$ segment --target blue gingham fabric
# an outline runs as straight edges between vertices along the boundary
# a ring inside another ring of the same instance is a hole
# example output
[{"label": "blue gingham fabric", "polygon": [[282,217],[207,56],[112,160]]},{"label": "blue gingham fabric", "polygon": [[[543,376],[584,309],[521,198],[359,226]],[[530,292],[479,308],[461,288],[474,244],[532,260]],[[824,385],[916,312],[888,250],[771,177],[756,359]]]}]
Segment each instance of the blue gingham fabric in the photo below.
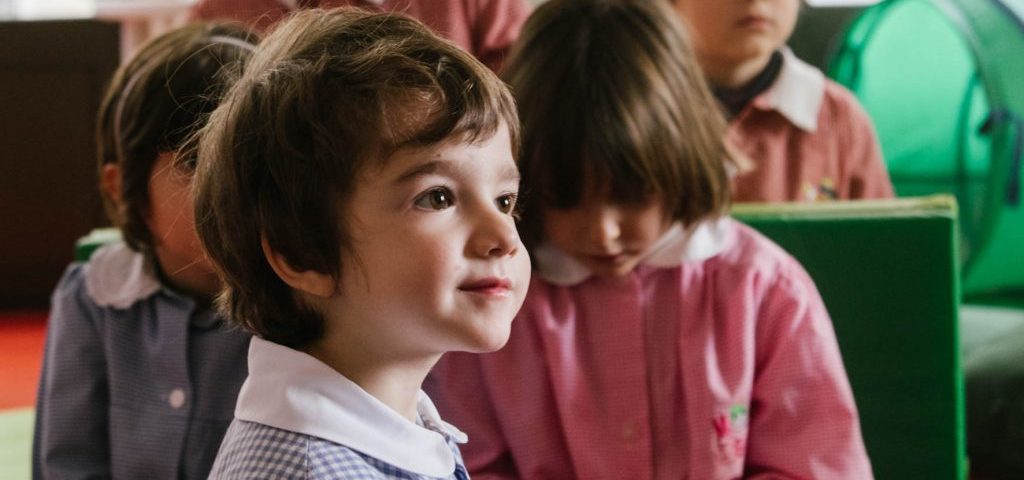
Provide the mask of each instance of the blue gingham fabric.
[{"label": "blue gingham fabric", "polygon": [[[211,310],[198,305],[192,299],[161,287],[150,272],[105,268],[104,261],[132,260],[137,254],[118,244],[97,252],[88,264],[73,264],[66,271],[53,296],[38,397],[33,449],[33,478],[206,479],[223,436],[233,417],[238,392],[247,374],[248,335],[226,326]],[[139,295],[120,295],[117,307],[98,302],[87,285],[112,285],[118,294],[135,292]],[[153,281],[156,288],[137,290],[132,288]],[[133,260],[124,265],[143,265]],[[97,284],[96,274],[104,275]]]},{"label": "blue gingham fabric", "polygon": [[[236,419],[229,428],[210,475],[210,480],[311,479],[323,480],[334,479],[367,480],[426,480],[436,478],[405,471],[345,446],[312,436],[280,429],[263,424]],[[448,443],[456,458],[455,470],[446,479],[465,480],[469,478],[456,445],[449,438]]]}]

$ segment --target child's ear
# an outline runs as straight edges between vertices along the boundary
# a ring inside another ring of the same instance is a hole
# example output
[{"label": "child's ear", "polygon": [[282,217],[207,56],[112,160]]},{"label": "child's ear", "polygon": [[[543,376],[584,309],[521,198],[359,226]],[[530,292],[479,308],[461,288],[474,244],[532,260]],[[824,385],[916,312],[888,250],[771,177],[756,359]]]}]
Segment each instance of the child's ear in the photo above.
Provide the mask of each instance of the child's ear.
[{"label": "child's ear", "polygon": [[119,207],[122,203],[122,176],[119,163],[107,163],[102,166],[101,173],[101,187],[111,201]]},{"label": "child's ear", "polygon": [[282,255],[272,249],[267,241],[266,237],[261,237],[261,245],[264,255],[274,272],[291,288],[319,297],[327,298],[333,296],[338,288],[333,276],[312,270],[305,270],[301,271],[294,269]]}]

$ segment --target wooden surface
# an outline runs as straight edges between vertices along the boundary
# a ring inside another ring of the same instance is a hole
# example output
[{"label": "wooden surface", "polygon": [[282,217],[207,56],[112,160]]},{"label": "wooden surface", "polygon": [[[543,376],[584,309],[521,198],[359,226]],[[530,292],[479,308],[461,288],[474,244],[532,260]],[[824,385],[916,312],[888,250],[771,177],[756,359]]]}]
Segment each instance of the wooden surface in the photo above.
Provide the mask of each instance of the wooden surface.
[{"label": "wooden surface", "polygon": [[44,307],[61,273],[71,259],[75,239],[105,222],[96,186],[94,129],[96,113],[104,87],[119,61],[118,25],[92,20],[69,21],[0,22],[0,204],[0,308]]}]

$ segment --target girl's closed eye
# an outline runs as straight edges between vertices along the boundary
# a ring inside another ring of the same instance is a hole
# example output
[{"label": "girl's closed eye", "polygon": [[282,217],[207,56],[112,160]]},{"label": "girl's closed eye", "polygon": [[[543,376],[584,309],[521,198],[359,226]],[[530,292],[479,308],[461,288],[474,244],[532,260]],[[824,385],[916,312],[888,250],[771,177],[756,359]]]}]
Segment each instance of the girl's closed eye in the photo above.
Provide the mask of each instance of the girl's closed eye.
[{"label": "girl's closed eye", "polygon": [[414,205],[419,208],[430,210],[443,210],[454,206],[455,202],[455,197],[452,191],[446,187],[434,187],[421,194],[414,199]]}]

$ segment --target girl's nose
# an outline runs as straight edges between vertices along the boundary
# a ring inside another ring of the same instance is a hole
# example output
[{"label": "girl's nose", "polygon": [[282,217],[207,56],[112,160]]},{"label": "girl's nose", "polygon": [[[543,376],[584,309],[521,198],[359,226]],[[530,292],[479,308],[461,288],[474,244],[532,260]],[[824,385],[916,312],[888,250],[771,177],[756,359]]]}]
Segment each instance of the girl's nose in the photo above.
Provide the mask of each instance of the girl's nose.
[{"label": "girl's nose", "polygon": [[606,206],[594,210],[594,216],[589,221],[586,229],[589,240],[601,248],[608,249],[614,246],[621,236],[621,225],[618,213],[614,208]]}]

